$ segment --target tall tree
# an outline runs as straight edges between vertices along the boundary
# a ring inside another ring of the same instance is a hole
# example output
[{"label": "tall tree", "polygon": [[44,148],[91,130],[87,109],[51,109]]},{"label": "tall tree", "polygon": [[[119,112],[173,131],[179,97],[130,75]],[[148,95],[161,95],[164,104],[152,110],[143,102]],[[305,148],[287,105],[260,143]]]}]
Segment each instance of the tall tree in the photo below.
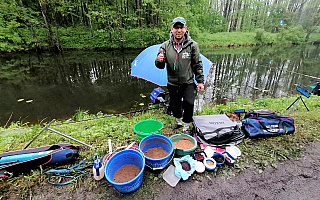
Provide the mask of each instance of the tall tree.
[{"label": "tall tree", "polygon": [[319,24],[320,22],[320,1],[318,0],[310,0],[302,11],[300,16],[300,21],[302,25],[306,30],[307,34],[305,40],[307,42],[309,40],[310,34],[317,30],[320,30]]}]

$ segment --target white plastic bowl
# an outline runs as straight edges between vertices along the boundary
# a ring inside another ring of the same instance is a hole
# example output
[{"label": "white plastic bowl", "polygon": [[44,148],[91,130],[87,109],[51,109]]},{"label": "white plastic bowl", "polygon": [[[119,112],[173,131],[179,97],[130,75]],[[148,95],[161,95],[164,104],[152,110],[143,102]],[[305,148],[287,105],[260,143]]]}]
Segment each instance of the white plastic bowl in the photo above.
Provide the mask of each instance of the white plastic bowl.
[{"label": "white plastic bowl", "polygon": [[203,173],[205,170],[205,166],[202,162],[198,161],[197,160],[195,167],[195,171],[196,169],[197,173]]}]

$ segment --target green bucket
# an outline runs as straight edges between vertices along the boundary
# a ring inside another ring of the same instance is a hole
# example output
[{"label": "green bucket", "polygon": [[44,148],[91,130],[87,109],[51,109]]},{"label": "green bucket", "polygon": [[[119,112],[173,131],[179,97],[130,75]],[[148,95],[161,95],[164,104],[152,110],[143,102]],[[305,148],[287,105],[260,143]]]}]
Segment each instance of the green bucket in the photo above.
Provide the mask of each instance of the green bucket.
[{"label": "green bucket", "polygon": [[150,135],[157,134],[161,134],[162,131],[164,126],[162,122],[156,120],[150,119],[146,120],[144,120],[137,123],[133,126],[133,129],[134,131],[137,135],[139,141],[140,141],[144,138]]}]

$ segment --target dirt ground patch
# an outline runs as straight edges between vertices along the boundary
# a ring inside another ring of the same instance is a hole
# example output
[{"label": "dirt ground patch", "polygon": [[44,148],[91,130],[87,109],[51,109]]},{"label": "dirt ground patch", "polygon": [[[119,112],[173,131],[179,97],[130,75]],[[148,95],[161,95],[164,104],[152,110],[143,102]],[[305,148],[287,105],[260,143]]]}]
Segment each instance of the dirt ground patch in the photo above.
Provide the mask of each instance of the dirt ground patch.
[{"label": "dirt ground patch", "polygon": [[319,199],[320,193],[319,185],[320,183],[320,143],[314,143],[308,147],[300,160],[289,160],[278,164],[277,168],[267,167],[263,173],[259,173],[255,170],[249,170],[230,179],[226,180],[219,177],[212,179],[208,178],[201,181],[203,182],[191,181],[179,182],[176,188],[168,188],[156,199],[229,199],[274,199],[285,200]]},{"label": "dirt ground patch", "polygon": [[[201,174],[202,179],[197,179],[191,178],[186,181],[180,181],[175,188],[170,187],[161,177],[161,174],[144,173],[144,175],[154,176],[154,185],[149,185],[143,184],[138,191],[131,194],[121,194],[111,185],[105,179],[98,182],[88,183],[84,182],[62,186],[53,186],[46,183],[40,183],[32,188],[25,199],[121,199],[156,199],[160,200],[177,199],[213,199],[217,200],[232,199],[276,199],[280,200],[288,199],[292,200],[299,199],[319,199],[320,193],[319,187],[320,179],[320,143],[317,142],[307,146],[306,151],[299,160],[288,160],[277,164],[276,168],[269,166],[261,173],[257,170],[253,168],[248,169],[244,172],[227,179],[220,176],[210,176],[211,171]],[[2,199],[22,199],[14,194],[9,194],[10,195]]]}]

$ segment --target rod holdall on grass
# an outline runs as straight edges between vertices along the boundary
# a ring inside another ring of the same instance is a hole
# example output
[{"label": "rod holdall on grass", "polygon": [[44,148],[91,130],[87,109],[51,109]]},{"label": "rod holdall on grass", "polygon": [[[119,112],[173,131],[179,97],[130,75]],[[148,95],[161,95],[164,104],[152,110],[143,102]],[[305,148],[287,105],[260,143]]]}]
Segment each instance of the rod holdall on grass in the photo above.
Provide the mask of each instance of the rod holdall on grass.
[{"label": "rod holdall on grass", "polygon": [[73,161],[79,157],[80,148],[74,145],[70,144],[56,144],[34,148],[27,149],[8,152],[0,153],[0,178],[3,177],[17,176],[23,173],[27,173],[41,165],[45,165],[58,164],[66,162]]},{"label": "rod holdall on grass", "polygon": [[246,136],[251,137],[274,136],[284,134],[290,134],[294,133],[295,129],[294,123],[294,119],[290,117],[286,116],[278,116],[275,111],[274,111],[267,109],[249,109],[249,112],[246,113],[244,118],[242,121],[242,129]]}]

